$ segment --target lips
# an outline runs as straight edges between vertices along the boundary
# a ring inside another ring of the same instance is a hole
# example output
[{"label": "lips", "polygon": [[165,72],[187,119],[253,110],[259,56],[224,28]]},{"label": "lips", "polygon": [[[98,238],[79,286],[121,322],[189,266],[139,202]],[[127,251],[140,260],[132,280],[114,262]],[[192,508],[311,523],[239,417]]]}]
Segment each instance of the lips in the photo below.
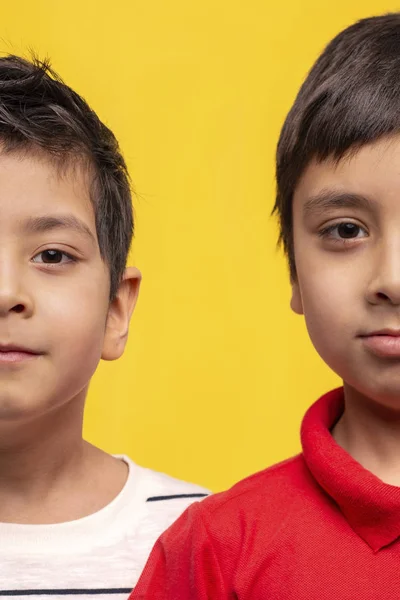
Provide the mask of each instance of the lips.
[{"label": "lips", "polygon": [[22,352],[34,354],[40,354],[40,352],[34,350],[27,347],[21,345],[7,344],[1,344],[0,342],[0,352]]},{"label": "lips", "polygon": [[379,357],[386,358],[400,358],[400,329],[384,329],[376,331],[360,336],[367,350]]},{"label": "lips", "polygon": [[5,345],[0,343],[0,364],[14,364],[23,362],[31,360],[41,355],[42,353],[27,347],[18,345],[10,344]]}]

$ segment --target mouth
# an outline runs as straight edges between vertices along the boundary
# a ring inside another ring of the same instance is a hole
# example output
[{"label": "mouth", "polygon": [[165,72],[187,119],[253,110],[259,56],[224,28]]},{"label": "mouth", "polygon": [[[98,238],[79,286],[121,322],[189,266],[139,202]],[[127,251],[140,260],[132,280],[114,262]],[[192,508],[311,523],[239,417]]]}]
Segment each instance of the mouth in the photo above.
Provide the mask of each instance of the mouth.
[{"label": "mouth", "polygon": [[43,353],[23,346],[15,345],[8,345],[0,344],[0,364],[12,364],[19,363],[35,359]]},{"label": "mouth", "polygon": [[400,329],[383,329],[375,331],[360,336],[366,349],[368,350],[378,357],[387,358],[396,358],[400,359]]}]

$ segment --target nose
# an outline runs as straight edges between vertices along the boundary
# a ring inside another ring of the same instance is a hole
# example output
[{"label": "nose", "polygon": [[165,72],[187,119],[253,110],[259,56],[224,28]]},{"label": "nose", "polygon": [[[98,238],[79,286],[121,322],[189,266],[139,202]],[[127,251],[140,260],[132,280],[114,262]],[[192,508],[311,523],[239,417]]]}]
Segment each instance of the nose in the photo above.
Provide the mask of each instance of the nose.
[{"label": "nose", "polygon": [[30,317],[33,311],[33,301],[24,284],[24,280],[16,265],[6,264],[0,264],[0,318],[5,317],[11,314],[18,314],[25,318]]},{"label": "nose", "polygon": [[400,237],[397,233],[397,239],[387,244],[375,256],[371,264],[372,272],[366,292],[366,298],[369,303],[375,305],[383,304],[396,306],[400,306]]}]

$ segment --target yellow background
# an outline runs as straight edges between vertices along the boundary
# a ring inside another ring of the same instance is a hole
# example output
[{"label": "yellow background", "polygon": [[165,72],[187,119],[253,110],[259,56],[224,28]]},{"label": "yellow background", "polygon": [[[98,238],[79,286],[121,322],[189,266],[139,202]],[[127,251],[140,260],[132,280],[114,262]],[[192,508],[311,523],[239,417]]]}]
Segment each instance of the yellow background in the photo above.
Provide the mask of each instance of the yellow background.
[{"label": "yellow background", "polygon": [[304,411],[320,394],[339,383],[311,348],[302,319],[290,314],[287,269],[282,253],[276,251],[277,226],[269,216],[274,200],[274,151],[281,124],[309,67],[332,36],[358,18],[400,8],[395,1],[339,0],[332,4],[315,0],[288,0],[284,2],[228,0],[23,0],[2,3],[0,18],[0,51],[26,54],[29,48],[48,56],[65,81],[83,95],[119,138],[136,188],[135,204],[137,233],[131,260],[143,271],[143,286],[125,357],[118,362],[101,364],[90,389],[85,428],[86,437],[110,452],[126,453],[139,463],[218,490],[299,450],[299,425]]}]

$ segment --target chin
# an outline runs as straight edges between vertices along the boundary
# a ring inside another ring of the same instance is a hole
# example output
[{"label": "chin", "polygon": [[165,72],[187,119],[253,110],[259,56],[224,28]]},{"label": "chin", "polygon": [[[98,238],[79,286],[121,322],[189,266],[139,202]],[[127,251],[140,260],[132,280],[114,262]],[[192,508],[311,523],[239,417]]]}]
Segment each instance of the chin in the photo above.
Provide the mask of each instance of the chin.
[{"label": "chin", "polygon": [[36,402],[31,402],[27,403],[27,399],[19,399],[14,396],[3,393],[0,393],[0,427],[4,424],[11,422],[21,422],[33,419],[34,418],[43,412],[43,407],[38,406]]},{"label": "chin", "polygon": [[380,411],[388,411],[389,414],[398,413],[400,418],[400,377],[394,380],[374,381],[364,381],[354,385],[350,385],[356,393],[364,397],[369,404],[371,408]]}]

